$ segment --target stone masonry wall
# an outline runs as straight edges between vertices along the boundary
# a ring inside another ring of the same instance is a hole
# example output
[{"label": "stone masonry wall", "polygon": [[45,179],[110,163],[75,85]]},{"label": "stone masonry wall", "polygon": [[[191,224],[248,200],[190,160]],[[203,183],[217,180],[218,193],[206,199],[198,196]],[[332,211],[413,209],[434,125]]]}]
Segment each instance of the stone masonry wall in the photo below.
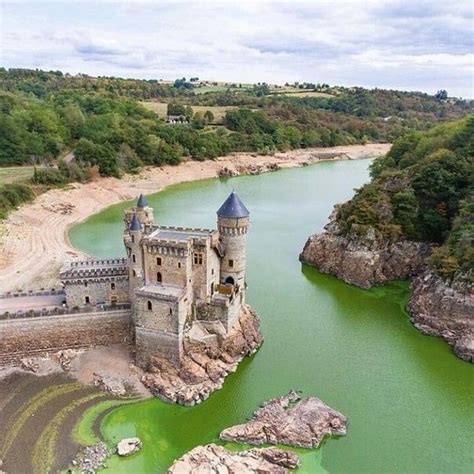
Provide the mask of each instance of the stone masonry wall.
[{"label": "stone masonry wall", "polygon": [[66,296],[67,306],[71,308],[78,306],[79,307],[86,305],[86,297],[88,297],[90,305],[95,305],[104,303],[109,304],[114,301],[117,303],[127,302],[129,299],[129,282],[126,276],[102,279],[85,279],[81,281],[73,282],[67,282],[64,289]]},{"label": "stone masonry wall", "polygon": [[125,342],[129,341],[131,313],[129,309],[96,313],[90,313],[63,315],[57,316],[52,315],[39,317],[0,320],[0,366],[18,363],[24,357],[44,354],[70,348],[80,348]]}]

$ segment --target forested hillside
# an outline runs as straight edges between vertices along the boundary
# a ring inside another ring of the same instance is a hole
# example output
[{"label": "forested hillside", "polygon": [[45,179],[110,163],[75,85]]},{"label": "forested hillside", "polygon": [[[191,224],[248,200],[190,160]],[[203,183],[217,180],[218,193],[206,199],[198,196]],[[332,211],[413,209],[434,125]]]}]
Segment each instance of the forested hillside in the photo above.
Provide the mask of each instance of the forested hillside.
[{"label": "forested hillside", "polygon": [[337,219],[343,233],[363,236],[373,229],[379,239],[395,241],[401,239],[430,242],[438,246],[429,260],[430,266],[444,278],[454,278],[474,281],[472,271],[474,264],[474,115],[465,119],[440,125],[426,132],[410,132],[395,141],[389,153],[383,158],[376,160],[372,167],[372,182],[361,188],[352,200],[339,207]]},{"label": "forested hillside", "polygon": [[[50,72],[20,69],[0,70],[0,166],[38,166],[27,186],[20,184],[5,184],[0,189],[0,214],[21,201],[16,197],[21,194],[26,200],[32,193],[28,186],[55,186],[78,180],[86,181],[96,174],[119,177],[123,172],[135,172],[145,165],[177,164],[183,159],[205,160],[236,151],[265,153],[317,146],[330,146],[374,142],[391,142],[408,130],[422,130],[437,122],[466,115],[472,108],[469,102],[458,100],[440,100],[427,94],[312,85],[304,84],[305,96],[284,93],[286,89],[271,90],[267,84],[221,86],[217,88],[199,86],[182,78],[173,83],[104,77],[95,78],[84,75],[72,76],[56,71]],[[150,100],[166,102],[170,115],[182,109],[190,123],[170,125],[152,111],[144,107],[140,102]],[[227,107],[220,122],[213,120],[212,107]]]}]

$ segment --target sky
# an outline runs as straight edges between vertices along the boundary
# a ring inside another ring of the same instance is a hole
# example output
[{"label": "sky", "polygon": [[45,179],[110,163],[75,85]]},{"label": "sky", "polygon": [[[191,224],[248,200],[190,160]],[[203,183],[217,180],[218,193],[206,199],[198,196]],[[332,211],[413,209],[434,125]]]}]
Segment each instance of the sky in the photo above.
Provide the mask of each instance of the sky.
[{"label": "sky", "polygon": [[432,1],[351,0],[291,1],[142,1],[72,0],[42,1],[0,0],[0,66],[59,70],[70,73],[170,80],[180,77],[239,82],[321,82],[333,85],[374,87],[429,92],[446,89],[449,95],[474,98],[474,2],[470,0]]}]

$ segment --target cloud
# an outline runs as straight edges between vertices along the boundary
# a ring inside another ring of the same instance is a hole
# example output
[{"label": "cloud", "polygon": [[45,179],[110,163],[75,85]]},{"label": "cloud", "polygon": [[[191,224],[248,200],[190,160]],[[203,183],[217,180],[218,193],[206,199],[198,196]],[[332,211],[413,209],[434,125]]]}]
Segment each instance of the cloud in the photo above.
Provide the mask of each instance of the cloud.
[{"label": "cloud", "polygon": [[173,79],[177,77],[192,76],[218,80],[283,82],[296,80],[348,85],[422,90],[432,92],[444,87],[452,94],[473,97],[473,12],[469,1],[389,1],[361,0],[302,2],[232,1],[95,1],[40,1],[33,2],[1,2],[0,61],[6,67],[33,67],[60,69],[73,73],[82,72],[94,75]]}]

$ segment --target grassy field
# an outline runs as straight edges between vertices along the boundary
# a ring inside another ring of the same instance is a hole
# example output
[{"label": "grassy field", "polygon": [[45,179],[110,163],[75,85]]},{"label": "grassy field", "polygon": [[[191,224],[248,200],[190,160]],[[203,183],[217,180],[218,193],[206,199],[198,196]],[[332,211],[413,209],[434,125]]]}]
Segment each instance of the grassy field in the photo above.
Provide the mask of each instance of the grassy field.
[{"label": "grassy field", "polygon": [[271,95],[287,95],[297,97],[325,97],[330,98],[335,96],[328,93],[313,91],[314,90],[307,90],[295,88],[296,89],[285,89],[273,90]]},{"label": "grassy field", "polygon": [[[192,105],[193,112],[201,112],[203,113],[209,110],[212,112],[215,118],[214,123],[219,125],[222,121],[227,111],[238,108],[235,106],[202,106]],[[167,112],[167,103],[156,102],[150,101],[145,101],[140,103],[149,110],[154,112],[161,118],[166,118]]]},{"label": "grassy field", "polygon": [[12,167],[0,168],[0,186],[4,184],[16,182],[23,181],[32,177],[33,176],[34,168],[33,166],[25,166],[23,167]]},{"label": "grassy field", "polygon": [[219,83],[216,85],[201,85],[192,89],[195,94],[202,94],[212,92],[223,92],[229,89],[236,91],[241,91],[253,88],[253,84],[246,84],[242,83],[240,88],[238,84],[232,84],[228,83],[227,85],[224,83]]}]

